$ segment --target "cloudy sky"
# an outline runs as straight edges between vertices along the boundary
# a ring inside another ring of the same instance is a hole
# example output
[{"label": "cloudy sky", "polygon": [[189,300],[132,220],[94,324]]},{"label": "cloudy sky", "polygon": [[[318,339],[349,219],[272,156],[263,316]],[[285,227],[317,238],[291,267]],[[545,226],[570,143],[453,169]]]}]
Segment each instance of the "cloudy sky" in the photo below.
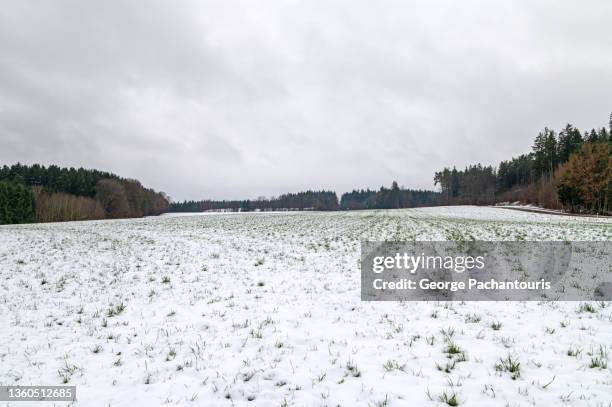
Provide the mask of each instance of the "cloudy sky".
[{"label": "cloudy sky", "polygon": [[219,198],[249,198],[311,188],[344,191],[357,187],[377,187],[395,180],[407,187],[431,188],[434,171],[444,166],[479,162],[491,164],[529,150],[533,138],[544,125],[557,129],[570,121],[582,129],[607,125],[612,106],[612,2],[606,0],[583,2],[557,1],[229,1],[18,1],[4,2],[0,10],[0,163],[40,163],[103,169],[136,179],[177,199]]}]

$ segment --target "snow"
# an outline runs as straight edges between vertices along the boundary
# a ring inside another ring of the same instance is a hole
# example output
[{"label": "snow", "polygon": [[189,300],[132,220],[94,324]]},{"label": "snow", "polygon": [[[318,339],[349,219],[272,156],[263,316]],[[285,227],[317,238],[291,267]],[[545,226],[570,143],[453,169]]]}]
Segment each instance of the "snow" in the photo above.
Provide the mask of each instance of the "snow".
[{"label": "snow", "polygon": [[[582,214],[578,214],[572,215],[571,213],[556,209],[549,209],[529,204],[530,205],[521,205],[517,204],[507,205],[498,204],[494,207],[508,209],[538,213],[553,214],[566,216],[583,217],[605,217],[607,215]],[[611,218],[609,216],[606,217]]]},{"label": "snow", "polygon": [[[608,405],[612,398],[612,304],[567,302],[376,303],[360,301],[359,240],[444,240],[451,239],[612,241],[612,220],[550,215],[493,208],[464,206],[385,211],[245,213],[168,216],[143,219],[0,226],[0,385],[66,384],[77,385],[77,406],[195,405],[218,406],[367,406],[444,405],[443,398],[455,395],[460,405],[551,405],[586,406]],[[495,366],[508,356],[521,363],[518,377]],[[459,347],[457,355],[446,353],[451,343]]]}]

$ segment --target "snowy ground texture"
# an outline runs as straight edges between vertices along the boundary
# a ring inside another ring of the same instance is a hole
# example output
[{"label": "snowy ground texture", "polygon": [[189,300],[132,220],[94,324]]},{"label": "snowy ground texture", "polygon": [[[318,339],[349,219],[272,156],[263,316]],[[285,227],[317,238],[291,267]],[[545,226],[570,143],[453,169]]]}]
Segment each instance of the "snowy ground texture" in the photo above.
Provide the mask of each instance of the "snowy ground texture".
[{"label": "snowy ground texture", "polygon": [[612,220],[545,215],[493,208],[456,207],[403,210],[320,213],[218,214],[0,227],[0,384],[76,384],[79,406],[146,406],[171,405],[238,406],[423,406],[449,405],[486,406],[607,406],[612,404],[612,303],[458,302],[369,303],[360,301],[359,240],[458,240],[612,240]]}]

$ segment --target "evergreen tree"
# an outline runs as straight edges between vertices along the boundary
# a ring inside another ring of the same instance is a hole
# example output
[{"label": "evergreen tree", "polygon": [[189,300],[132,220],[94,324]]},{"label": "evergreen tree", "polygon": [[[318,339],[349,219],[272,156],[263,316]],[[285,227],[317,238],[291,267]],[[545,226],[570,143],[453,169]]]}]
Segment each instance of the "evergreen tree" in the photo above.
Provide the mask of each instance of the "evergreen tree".
[{"label": "evergreen tree", "polygon": [[593,128],[590,132],[586,133],[584,138],[586,142],[590,143],[594,143],[598,142],[598,134],[596,130],[594,129]]},{"label": "evergreen tree", "polygon": [[557,150],[557,142],[555,132],[547,127],[546,127],[543,132],[540,132],[534,141],[533,147],[534,159],[534,167],[537,177],[542,177],[546,175],[551,175],[558,163]]},{"label": "evergreen tree", "polygon": [[558,148],[558,160],[560,164],[566,162],[569,158],[571,154],[579,149],[583,141],[582,136],[579,130],[574,127],[570,124],[567,124],[565,128],[559,133]]},{"label": "evergreen tree", "polygon": [[33,222],[35,218],[35,205],[34,196],[31,189],[19,182],[13,181],[0,181],[0,224],[27,223]]}]

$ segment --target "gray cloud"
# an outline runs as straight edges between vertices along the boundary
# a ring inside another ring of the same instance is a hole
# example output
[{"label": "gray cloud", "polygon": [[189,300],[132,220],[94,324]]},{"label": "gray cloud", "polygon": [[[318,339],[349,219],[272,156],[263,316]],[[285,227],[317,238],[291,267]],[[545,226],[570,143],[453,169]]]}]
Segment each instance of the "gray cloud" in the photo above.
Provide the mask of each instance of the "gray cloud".
[{"label": "gray cloud", "polygon": [[401,1],[269,1],[177,2],[136,0],[87,3],[77,1],[39,2],[21,1],[3,5],[0,15],[0,161],[95,167],[137,179],[178,199],[255,197],[311,188],[331,188],[341,192],[356,187],[388,185],[394,179],[406,187],[432,187],[433,172],[443,166],[476,162],[491,164],[528,150],[533,138],[544,125],[559,128],[569,121],[582,129],[604,125],[612,107],[609,102],[612,91],[612,5],[606,1],[591,1],[588,7],[573,2]]}]

